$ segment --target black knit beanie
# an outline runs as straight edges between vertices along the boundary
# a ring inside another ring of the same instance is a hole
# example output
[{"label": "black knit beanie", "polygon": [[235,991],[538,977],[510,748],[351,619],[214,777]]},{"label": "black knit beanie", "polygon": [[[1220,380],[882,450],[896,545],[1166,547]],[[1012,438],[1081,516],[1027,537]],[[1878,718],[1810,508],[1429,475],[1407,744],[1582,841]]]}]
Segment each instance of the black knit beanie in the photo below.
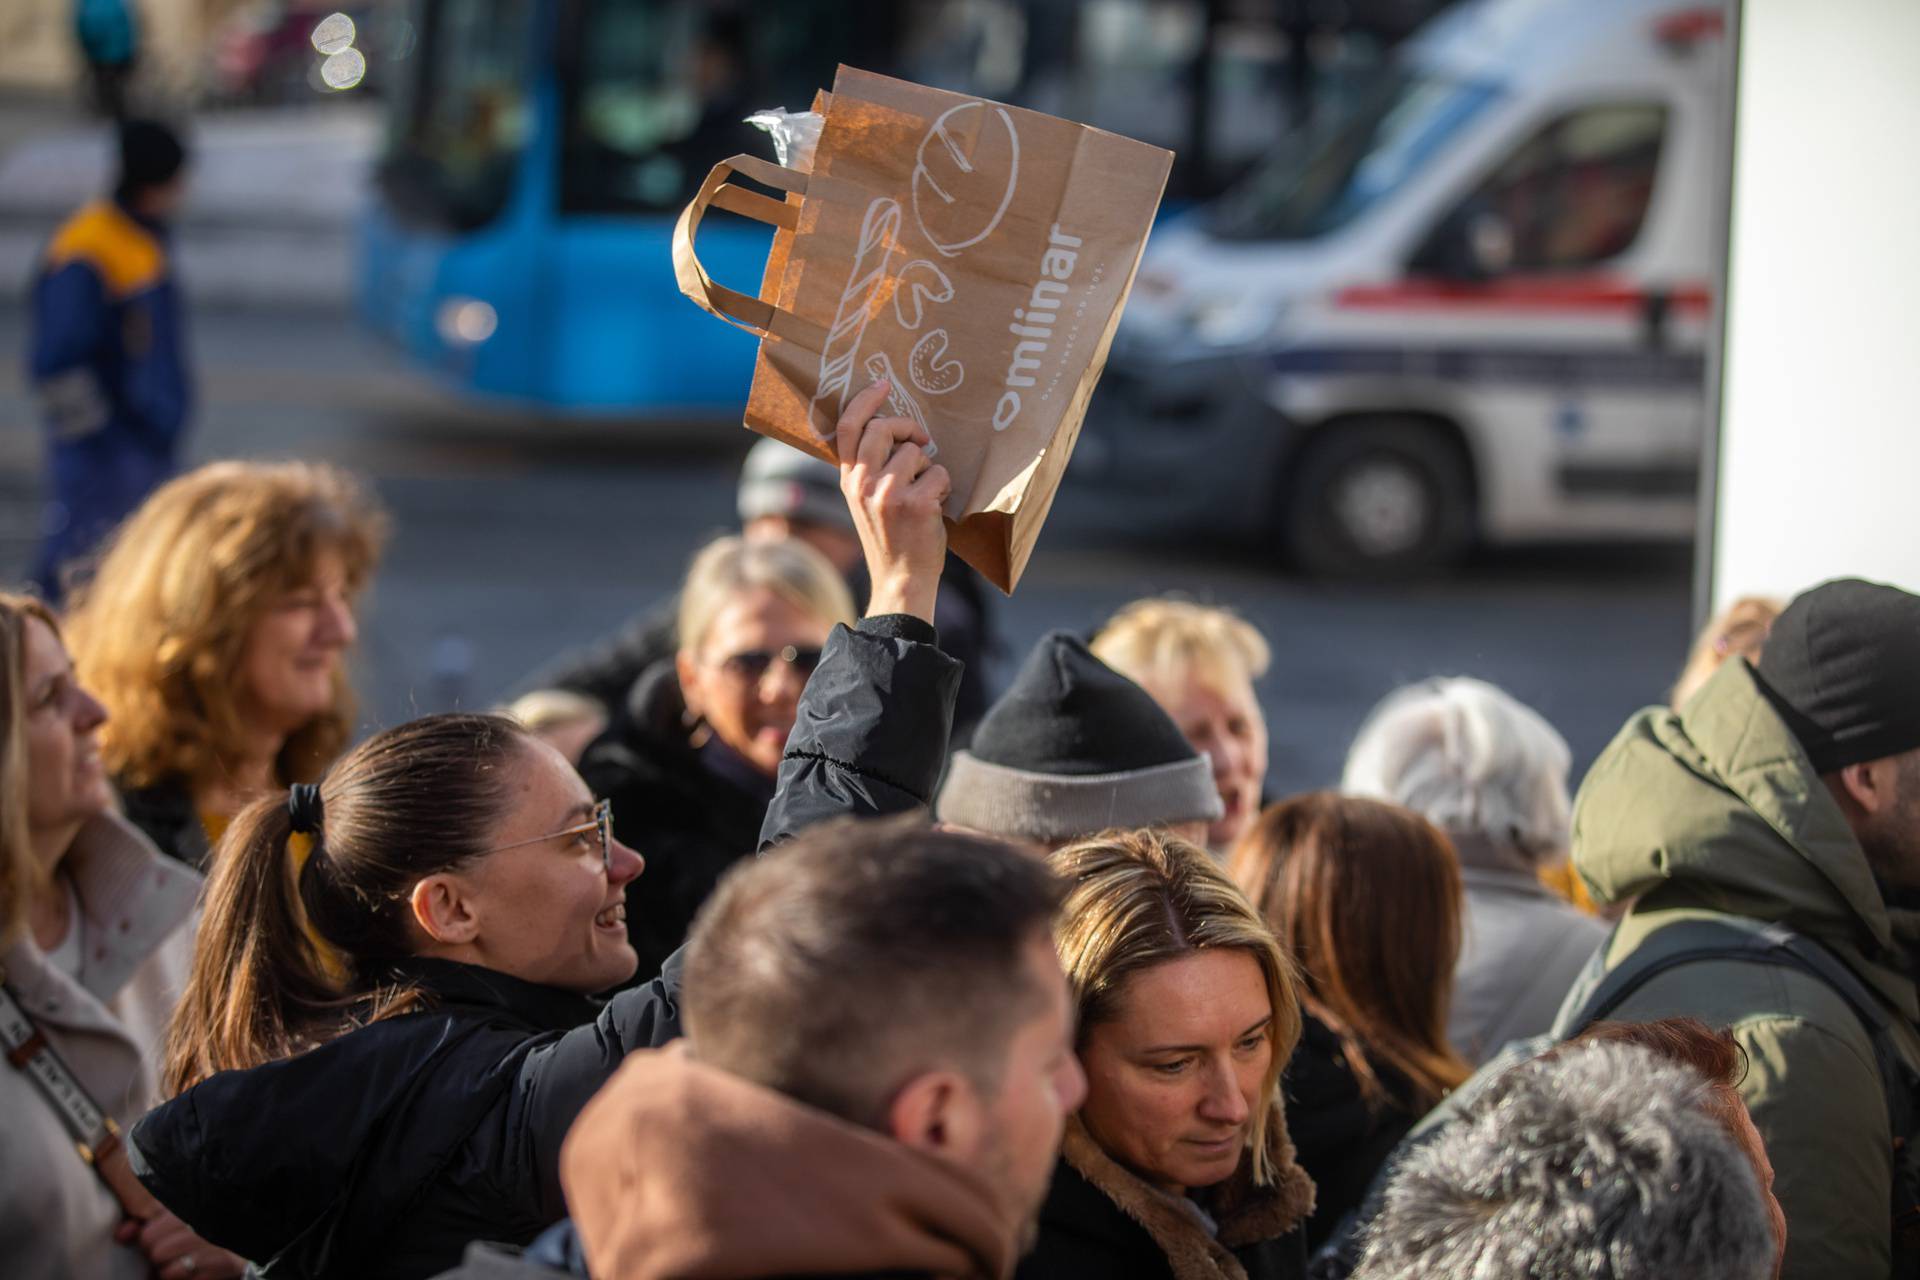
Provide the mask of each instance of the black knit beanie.
[{"label": "black knit beanie", "polygon": [[166,183],[179,173],[186,161],[185,148],[176,133],[166,125],[153,120],[133,119],[122,124],[119,135],[120,169],[116,192],[123,201],[143,190]]},{"label": "black knit beanie", "polygon": [[1797,596],[1772,625],[1757,665],[1760,687],[1804,748],[1817,773],[1829,773],[1843,767],[1920,748],[1920,597],[1894,587],[1853,578],[1827,582]]},{"label": "black knit beanie", "polygon": [[969,751],[957,752],[935,806],[939,820],[1005,837],[1045,840],[1068,839],[1113,827],[1158,827],[1219,818],[1221,805],[1208,761],[1193,750],[1172,720],[1142,688],[1099,661],[1079,638],[1060,630],[1041,639],[1010,686],[979,723]]}]

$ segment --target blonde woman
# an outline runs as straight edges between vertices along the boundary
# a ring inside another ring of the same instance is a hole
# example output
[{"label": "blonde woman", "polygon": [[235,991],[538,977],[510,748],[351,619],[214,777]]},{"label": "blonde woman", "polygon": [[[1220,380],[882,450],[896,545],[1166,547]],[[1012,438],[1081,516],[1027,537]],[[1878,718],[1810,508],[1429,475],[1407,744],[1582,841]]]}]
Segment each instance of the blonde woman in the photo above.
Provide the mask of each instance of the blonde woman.
[{"label": "blonde woman", "polygon": [[[164,1029],[188,977],[200,877],[166,858],[117,813],[97,747],[104,709],[76,680],[53,615],[36,599],[0,593],[0,977],[8,997],[59,1055],[82,1090],[124,1129],[161,1098],[156,1069]],[[0,1255],[10,1280],[79,1276],[132,1279],[236,1276],[244,1263],[200,1239],[169,1213],[130,1225],[122,1206],[78,1152],[60,1112],[27,1071],[0,1064]]]},{"label": "blonde woman", "polygon": [[1077,1005],[1077,1053],[1087,1078],[1087,1100],[1069,1123],[1035,1248],[1017,1270],[1021,1280],[1274,1280],[1306,1275],[1305,1223],[1313,1204],[1313,1185],[1296,1161],[1281,1102],[1280,1077],[1300,1035],[1301,1015],[1294,969],[1253,906],[1203,849],[1167,834],[1141,831],[1108,833],[1059,849],[1048,860],[1070,887],[1056,930],[1057,947]]},{"label": "blonde woman", "polygon": [[586,749],[579,769],[594,793],[612,803],[616,833],[649,860],[646,882],[629,897],[627,920],[642,974],[654,974],[684,940],[694,914],[731,863],[754,852],[802,691],[835,624],[854,622],[854,606],[843,578],[819,552],[797,540],[758,542],[724,536],[697,553],[681,590],[676,655],[640,676],[614,729]]},{"label": "blonde woman", "polygon": [[1170,598],[1141,599],[1120,610],[1092,641],[1093,654],[1144,688],[1175,722],[1194,749],[1208,758],[1223,806],[1223,815],[1208,828],[1208,845],[1224,852],[1249,828],[1259,812],[1268,765],[1269,732],[1253,685],[1270,666],[1270,648],[1257,629],[1230,611]]},{"label": "blonde woman", "polygon": [[119,529],[93,579],[82,587],[69,618],[68,632],[80,678],[109,713],[100,750],[130,818],[164,851],[198,868],[232,816],[257,795],[317,777],[350,737],[354,702],[344,658],[357,635],[357,601],[379,558],[386,518],[350,475],[328,466],[303,463],[264,464],[228,461],[203,467],[165,484]]}]

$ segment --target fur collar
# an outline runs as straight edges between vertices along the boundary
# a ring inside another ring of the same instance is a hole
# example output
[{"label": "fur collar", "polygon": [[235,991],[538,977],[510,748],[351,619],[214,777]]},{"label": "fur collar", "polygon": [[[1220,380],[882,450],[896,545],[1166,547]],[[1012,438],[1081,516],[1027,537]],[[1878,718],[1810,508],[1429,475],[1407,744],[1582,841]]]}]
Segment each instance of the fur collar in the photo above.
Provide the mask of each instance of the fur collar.
[{"label": "fur collar", "polygon": [[1274,1179],[1266,1188],[1253,1185],[1251,1156],[1244,1157],[1233,1178],[1209,1190],[1207,1207],[1219,1226],[1218,1238],[1211,1236],[1194,1213],[1116,1162],[1092,1138],[1077,1115],[1069,1120],[1061,1152],[1069,1164],[1130,1218],[1145,1229],[1165,1255],[1175,1280],[1246,1280],[1246,1272],[1230,1250],[1277,1238],[1300,1226],[1313,1210],[1315,1193],[1311,1179],[1297,1163],[1282,1111],[1277,1107],[1268,1127],[1267,1143]]}]

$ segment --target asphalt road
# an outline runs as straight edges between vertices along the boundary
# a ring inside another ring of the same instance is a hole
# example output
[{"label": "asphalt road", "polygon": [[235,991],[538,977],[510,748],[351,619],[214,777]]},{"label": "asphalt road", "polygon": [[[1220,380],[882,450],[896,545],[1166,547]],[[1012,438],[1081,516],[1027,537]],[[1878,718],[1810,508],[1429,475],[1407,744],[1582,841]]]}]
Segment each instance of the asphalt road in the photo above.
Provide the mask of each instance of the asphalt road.
[{"label": "asphalt road", "polygon": [[[190,447],[193,460],[238,456],[325,458],[364,472],[392,511],[396,533],[364,614],[359,670],[368,727],[451,706],[489,704],[549,654],[599,635],[669,591],[695,548],[732,520],[733,466],[752,438],[725,422],[661,433],[632,425],[570,426],[478,407],[433,392],[342,318],[323,313],[198,315],[193,329],[205,403]],[[1261,690],[1274,737],[1272,785],[1279,793],[1333,782],[1348,741],[1372,703],[1402,682],[1436,674],[1473,674],[1501,684],[1541,711],[1567,735],[1581,771],[1634,708],[1659,698],[1677,670],[1688,636],[1688,559],[1684,549],[1541,551],[1485,557],[1448,579],[1394,587],[1325,586],[1282,577],[1257,550],[1203,545],[1142,533],[1122,542],[1075,521],[1072,479],[1017,595],[1000,609],[1006,650],[993,675],[1003,682],[1018,655],[1049,627],[1089,630],[1131,598],[1170,591],[1236,607],[1269,635],[1277,661]],[[24,325],[17,311],[0,308],[0,580],[18,580],[29,560],[37,505],[40,438],[19,374]]]}]

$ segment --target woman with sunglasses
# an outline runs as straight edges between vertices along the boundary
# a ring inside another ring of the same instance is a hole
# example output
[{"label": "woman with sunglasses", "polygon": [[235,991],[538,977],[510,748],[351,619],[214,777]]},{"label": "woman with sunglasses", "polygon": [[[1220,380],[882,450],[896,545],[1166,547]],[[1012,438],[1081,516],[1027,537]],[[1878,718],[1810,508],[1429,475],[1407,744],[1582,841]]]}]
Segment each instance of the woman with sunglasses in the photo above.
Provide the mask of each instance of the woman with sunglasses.
[{"label": "woman with sunglasses", "polygon": [[760,543],[724,536],[695,556],[680,595],[677,655],[641,675],[611,730],[586,750],[579,769],[596,795],[612,800],[618,838],[644,852],[650,868],[644,885],[629,889],[626,923],[642,974],[653,974],[685,939],[695,913],[728,867],[754,850],[795,718],[799,697],[835,624],[853,622],[853,605],[844,579],[820,553],[796,539]]},{"label": "woman with sunglasses", "polygon": [[[126,1140],[131,1167],[157,1199],[201,1236],[284,1277],[424,1278],[454,1267],[471,1240],[523,1245],[565,1213],[558,1173],[559,1146],[578,1111],[630,1053],[678,1035],[678,957],[654,980],[597,1005],[589,995],[628,981],[637,964],[624,927],[625,891],[644,863],[614,835],[610,814],[556,750],[507,718],[449,713],[378,733],[335,764],[317,784],[256,801],[234,820],[213,863],[190,980],[169,1034],[165,1085],[178,1095],[136,1124]],[[834,629],[801,705],[795,748],[761,837],[768,844],[826,817],[901,812],[924,804],[939,776],[960,669],[934,643],[933,602],[945,553],[946,472],[924,461],[925,432],[906,419],[870,419],[886,398],[884,385],[855,398],[843,423],[843,480],[876,584],[866,621]],[[313,853],[296,863],[289,846],[296,833],[311,837]],[[197,1268],[174,1266],[160,1280],[181,1280]]]}]

